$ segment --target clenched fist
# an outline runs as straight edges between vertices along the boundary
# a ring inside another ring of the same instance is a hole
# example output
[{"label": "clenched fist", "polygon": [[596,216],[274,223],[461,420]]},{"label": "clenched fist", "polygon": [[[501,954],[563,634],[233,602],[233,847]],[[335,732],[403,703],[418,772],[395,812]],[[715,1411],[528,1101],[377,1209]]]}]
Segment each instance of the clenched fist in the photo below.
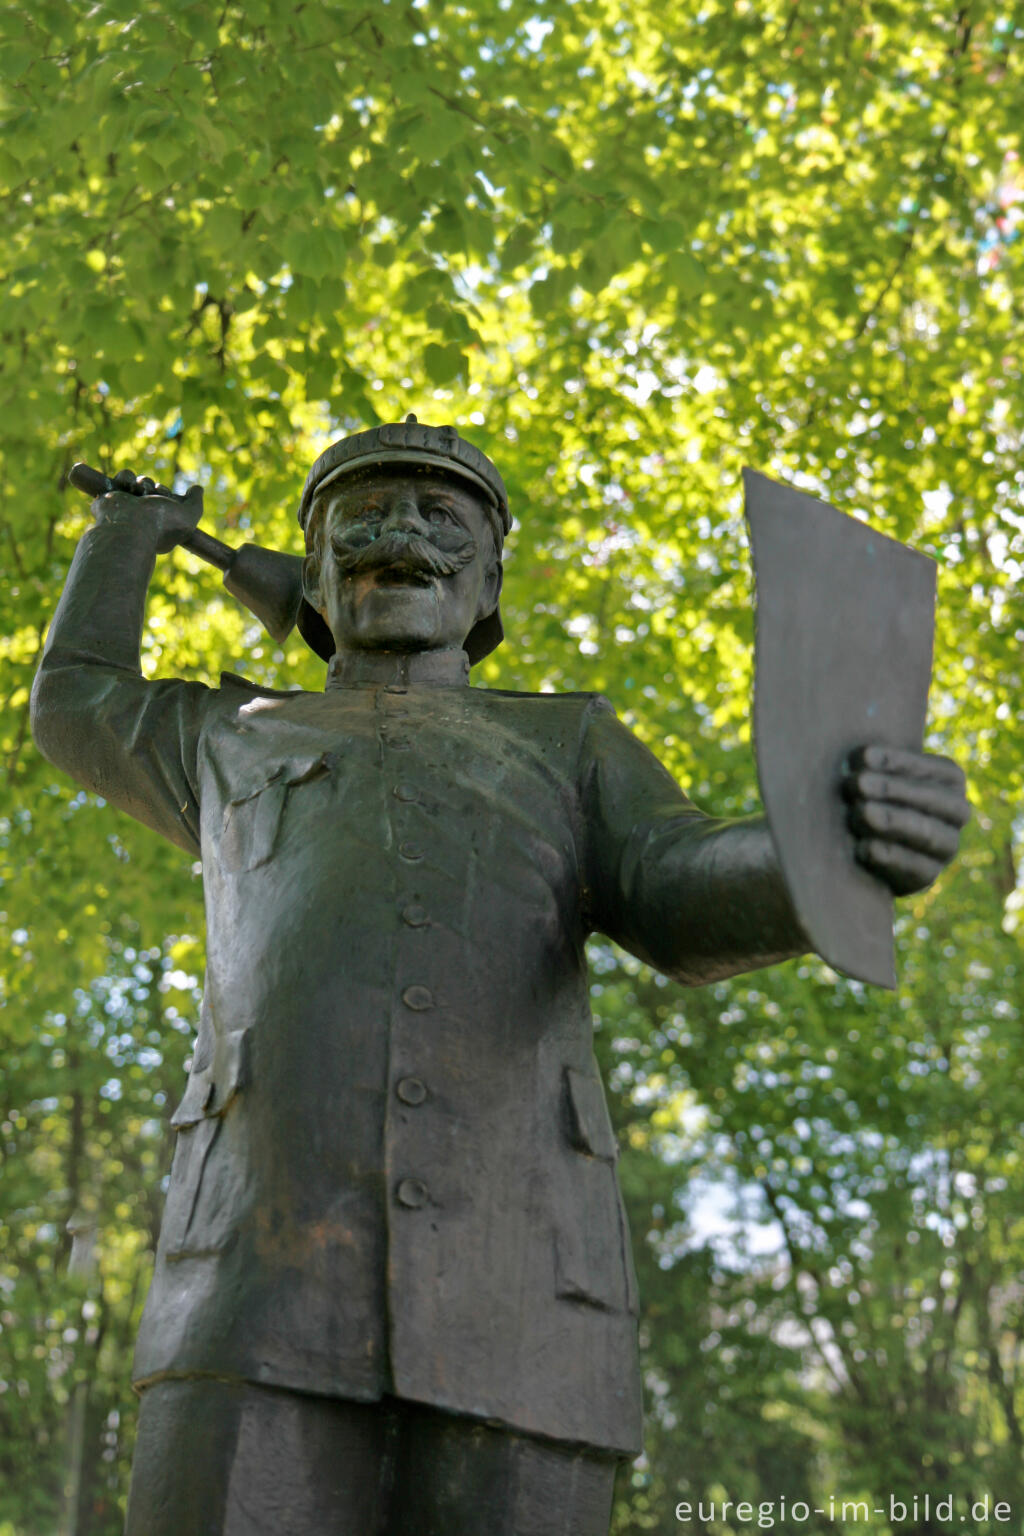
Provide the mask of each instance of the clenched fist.
[{"label": "clenched fist", "polygon": [[120,470],[112,479],[113,489],[97,498],[93,504],[95,516],[102,521],[112,516],[147,517],[156,521],[159,529],[157,548],[160,553],[168,552],[195,530],[203,511],[203,491],[199,485],[191,485],[182,497],[147,477],[136,477],[131,470]]}]

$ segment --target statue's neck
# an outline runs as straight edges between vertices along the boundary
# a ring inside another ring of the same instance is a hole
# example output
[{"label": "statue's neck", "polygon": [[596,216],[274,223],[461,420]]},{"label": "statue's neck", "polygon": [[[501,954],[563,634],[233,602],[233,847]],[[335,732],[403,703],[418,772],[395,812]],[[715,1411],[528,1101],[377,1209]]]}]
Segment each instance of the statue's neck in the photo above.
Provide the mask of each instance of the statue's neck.
[{"label": "statue's neck", "polygon": [[355,687],[462,686],[468,683],[469,661],[464,650],[391,651],[367,649],[336,652],[329,663],[326,688]]}]

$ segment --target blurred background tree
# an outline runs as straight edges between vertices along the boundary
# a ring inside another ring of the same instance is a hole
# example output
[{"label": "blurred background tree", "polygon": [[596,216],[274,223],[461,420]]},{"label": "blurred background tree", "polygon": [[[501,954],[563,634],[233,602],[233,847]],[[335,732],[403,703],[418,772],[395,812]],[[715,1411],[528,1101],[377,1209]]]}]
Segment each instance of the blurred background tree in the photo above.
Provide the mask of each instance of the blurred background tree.
[{"label": "blurred background tree", "polygon": [[[808,1499],[807,1532],[852,1531],[828,1500],[945,1491],[1024,1504],[1024,1258],[1019,838],[1021,751],[1022,384],[1024,11],[1009,0],[464,0],[192,1],[1,6],[0,439],[4,802],[0,824],[0,1534],[110,1536],[119,1530],[134,1421],[128,1369],[169,1167],[168,1111],[182,1090],[203,967],[200,875],[178,852],[70,786],[31,747],[26,702],[39,647],[88,508],[64,483],[74,459],[205,484],[210,532],[298,549],[295,507],[308,463],[330,437],[406,414],[457,425],[500,463],[519,525],[507,559],[506,644],[475,673],[483,686],[603,690],[707,810],[738,815],[757,805],[748,720],[753,613],[738,486],[743,462],[817,493],[939,561],[939,620],[929,742],[968,767],[976,815],[957,868],[899,916],[900,990],[891,997],[837,977],[814,960],[688,994],[598,942],[593,949],[598,1050],[611,1084],[644,1299],[649,1449],[621,1480],[614,1532],[672,1531],[677,1501]],[[221,667],[274,683],[321,687],[322,669],[297,640],[276,648],[193,557],[179,551],[159,565],[145,647],[146,671],[216,680]],[[726,1536],[732,1523],[694,1518],[688,1529]],[[902,1536],[946,1530],[935,1520],[900,1524]]]}]

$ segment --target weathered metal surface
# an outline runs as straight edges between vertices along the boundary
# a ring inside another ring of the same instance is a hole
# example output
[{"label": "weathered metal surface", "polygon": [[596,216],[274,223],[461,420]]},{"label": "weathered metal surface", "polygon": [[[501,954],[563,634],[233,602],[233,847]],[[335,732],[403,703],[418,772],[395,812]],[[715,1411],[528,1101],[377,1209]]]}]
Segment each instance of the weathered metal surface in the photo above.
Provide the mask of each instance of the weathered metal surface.
[{"label": "weathered metal surface", "polygon": [[535,1439],[393,1398],[371,1406],[253,1386],[207,1381],[163,1383],[144,1394],[125,1536],[362,1536],[606,1536],[610,1514],[616,1459]]},{"label": "weathered metal surface", "polygon": [[[320,1536],[330,1463],[308,1403],[331,1405],[339,1457],[357,1444],[340,1425],[353,1402],[383,1449],[361,1480],[367,1488],[395,1454],[395,1510],[448,1444],[449,1485],[431,1525],[418,1515],[387,1530],[542,1531],[560,1496],[526,1443],[591,1447],[600,1472],[569,1531],[598,1536],[607,1521],[608,1459],[638,1451],[641,1438],[636,1286],[616,1172],[617,1151],[594,1058],[583,941],[595,929],[685,984],[695,985],[804,952],[810,928],[798,919],[764,818],[729,823],[703,814],[597,695],[522,695],[468,687],[469,647],[495,643],[506,511],[500,477],[454,436],[407,423],[371,441],[391,456],[370,472],[346,448],[324,458],[325,494],[306,488],[304,598],[335,649],[324,693],[278,692],[224,677],[220,687],[141,677],[138,648],[155,555],[195,535],[202,496],[130,495],[135,478],[123,471],[76,554],[34,689],[33,725],[40,748],[84,785],[203,860],[209,967],[189,1086],[172,1118],[178,1134],[163,1229],[135,1359],[147,1427],[166,1414],[164,1444],[182,1446],[205,1423],[211,1455],[162,1460],[147,1429],[132,1499],[137,1536],[258,1530],[222,1500],[225,1486],[294,1490],[278,1507],[312,1511],[273,1528]],[[919,889],[949,860],[966,809],[955,767],[909,754],[859,760],[844,785],[861,855],[896,888]],[[274,1433],[231,1439],[230,1426],[275,1421],[297,1452],[282,1483],[271,1473]],[[434,1436],[391,1439],[397,1401],[436,1409]],[[408,444],[458,456],[458,473],[400,460]],[[535,1514],[501,1524],[509,1477]],[[506,1449],[470,1458],[468,1447],[493,1434]],[[821,796],[842,804],[831,755]],[[214,1378],[234,1384],[235,1398],[201,1390]],[[272,1388],[281,1408],[271,1415],[255,1388]],[[264,1447],[247,1461],[228,1444]]]}]

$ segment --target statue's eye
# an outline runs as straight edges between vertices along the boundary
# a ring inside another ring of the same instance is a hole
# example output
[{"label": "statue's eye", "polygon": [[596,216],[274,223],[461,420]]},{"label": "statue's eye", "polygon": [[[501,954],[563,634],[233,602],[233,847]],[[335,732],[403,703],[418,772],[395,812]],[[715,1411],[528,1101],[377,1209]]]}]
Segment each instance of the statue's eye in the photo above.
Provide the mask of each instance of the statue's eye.
[{"label": "statue's eye", "polygon": [[425,509],[423,514],[428,521],[434,522],[451,521],[453,515],[448,507],[441,504],[431,504]]},{"label": "statue's eye", "polygon": [[367,505],[356,502],[345,504],[339,504],[334,511],[334,519],[338,524],[347,525],[379,521],[382,515],[379,507],[373,504]]}]

